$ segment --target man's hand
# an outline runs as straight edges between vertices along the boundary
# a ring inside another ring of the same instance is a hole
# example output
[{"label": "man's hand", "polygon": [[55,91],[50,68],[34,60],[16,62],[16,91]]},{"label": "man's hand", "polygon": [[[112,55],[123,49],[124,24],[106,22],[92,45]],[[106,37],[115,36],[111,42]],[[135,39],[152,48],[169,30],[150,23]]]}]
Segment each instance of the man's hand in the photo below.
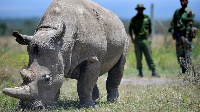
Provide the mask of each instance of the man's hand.
[{"label": "man's hand", "polygon": [[149,36],[150,43],[152,43],[152,35],[150,33]]},{"label": "man's hand", "polygon": [[135,43],[135,39],[131,36],[132,43]]},{"label": "man's hand", "polygon": [[176,39],[176,38],[174,34],[172,34],[172,37],[175,41]]},{"label": "man's hand", "polygon": [[183,43],[187,42],[188,41],[189,43],[188,38],[183,38],[181,39]]}]

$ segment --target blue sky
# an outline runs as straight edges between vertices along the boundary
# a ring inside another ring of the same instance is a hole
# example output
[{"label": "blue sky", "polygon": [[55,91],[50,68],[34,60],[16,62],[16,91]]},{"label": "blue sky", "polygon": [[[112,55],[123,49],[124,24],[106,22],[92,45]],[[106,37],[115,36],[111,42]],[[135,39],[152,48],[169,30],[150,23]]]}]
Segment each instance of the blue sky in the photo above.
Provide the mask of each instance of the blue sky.
[{"label": "blue sky", "polygon": [[[155,14],[154,14],[156,19],[171,19],[174,12],[177,8],[181,7],[180,2],[180,0],[91,0],[93,1],[112,11],[113,12],[121,18],[125,19],[129,19],[136,14],[136,12],[135,8],[138,3],[143,3],[146,8],[147,9],[143,12],[146,14],[150,15],[150,10],[151,4],[154,4],[155,8]],[[32,17],[41,17],[44,13],[47,8],[52,1],[53,0],[0,0],[0,18],[8,18],[13,17],[17,18]],[[188,8],[189,7],[196,13],[195,18],[196,20],[200,20],[200,16],[198,12],[200,11],[200,0],[189,0]]]}]

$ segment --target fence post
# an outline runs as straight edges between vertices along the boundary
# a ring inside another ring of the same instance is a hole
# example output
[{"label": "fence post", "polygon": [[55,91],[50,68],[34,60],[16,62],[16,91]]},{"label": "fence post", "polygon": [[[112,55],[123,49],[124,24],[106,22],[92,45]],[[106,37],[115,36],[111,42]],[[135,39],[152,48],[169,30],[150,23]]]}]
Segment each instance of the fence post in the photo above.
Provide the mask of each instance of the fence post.
[{"label": "fence post", "polygon": [[151,17],[152,31],[151,35],[152,39],[152,45],[154,43],[155,31],[155,27],[154,14],[154,4],[152,2],[151,7]]}]

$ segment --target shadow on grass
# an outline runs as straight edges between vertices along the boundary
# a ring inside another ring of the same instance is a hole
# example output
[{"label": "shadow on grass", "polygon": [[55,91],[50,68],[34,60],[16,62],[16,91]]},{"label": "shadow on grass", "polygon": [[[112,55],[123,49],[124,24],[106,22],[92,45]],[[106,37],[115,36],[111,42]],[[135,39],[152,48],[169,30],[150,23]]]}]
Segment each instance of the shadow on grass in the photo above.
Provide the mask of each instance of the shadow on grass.
[{"label": "shadow on grass", "polygon": [[[81,109],[79,106],[79,99],[75,99],[77,100],[59,100],[57,103],[56,108],[53,109],[59,109],[68,110],[75,109],[76,110]],[[110,104],[110,102],[104,101],[99,100],[101,99],[97,99],[95,102],[95,106],[98,107],[101,105],[105,105]]]},{"label": "shadow on grass", "polygon": [[96,102],[95,100],[95,105],[103,105],[110,104],[112,102],[98,100]]},{"label": "shadow on grass", "polygon": [[66,110],[70,108],[71,109],[78,109],[79,107],[79,100],[78,99],[76,100],[59,100],[57,103],[56,108],[62,108]]}]

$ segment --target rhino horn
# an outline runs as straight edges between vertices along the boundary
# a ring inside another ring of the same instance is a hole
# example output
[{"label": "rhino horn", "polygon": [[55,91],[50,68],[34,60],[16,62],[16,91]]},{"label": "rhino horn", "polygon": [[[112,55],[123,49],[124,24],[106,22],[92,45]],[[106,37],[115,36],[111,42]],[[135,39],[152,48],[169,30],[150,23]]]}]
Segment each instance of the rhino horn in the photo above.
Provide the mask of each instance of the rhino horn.
[{"label": "rhino horn", "polygon": [[28,81],[29,81],[29,82],[34,80],[35,79],[35,75],[33,71],[30,69],[28,70],[24,69],[20,72],[21,74],[21,78],[22,76],[23,80]]},{"label": "rhino horn", "polygon": [[5,88],[3,91],[3,93],[9,96],[19,99],[23,100],[27,100],[30,99],[31,95],[29,94],[31,94],[30,87],[27,85],[22,86],[13,88]]}]

